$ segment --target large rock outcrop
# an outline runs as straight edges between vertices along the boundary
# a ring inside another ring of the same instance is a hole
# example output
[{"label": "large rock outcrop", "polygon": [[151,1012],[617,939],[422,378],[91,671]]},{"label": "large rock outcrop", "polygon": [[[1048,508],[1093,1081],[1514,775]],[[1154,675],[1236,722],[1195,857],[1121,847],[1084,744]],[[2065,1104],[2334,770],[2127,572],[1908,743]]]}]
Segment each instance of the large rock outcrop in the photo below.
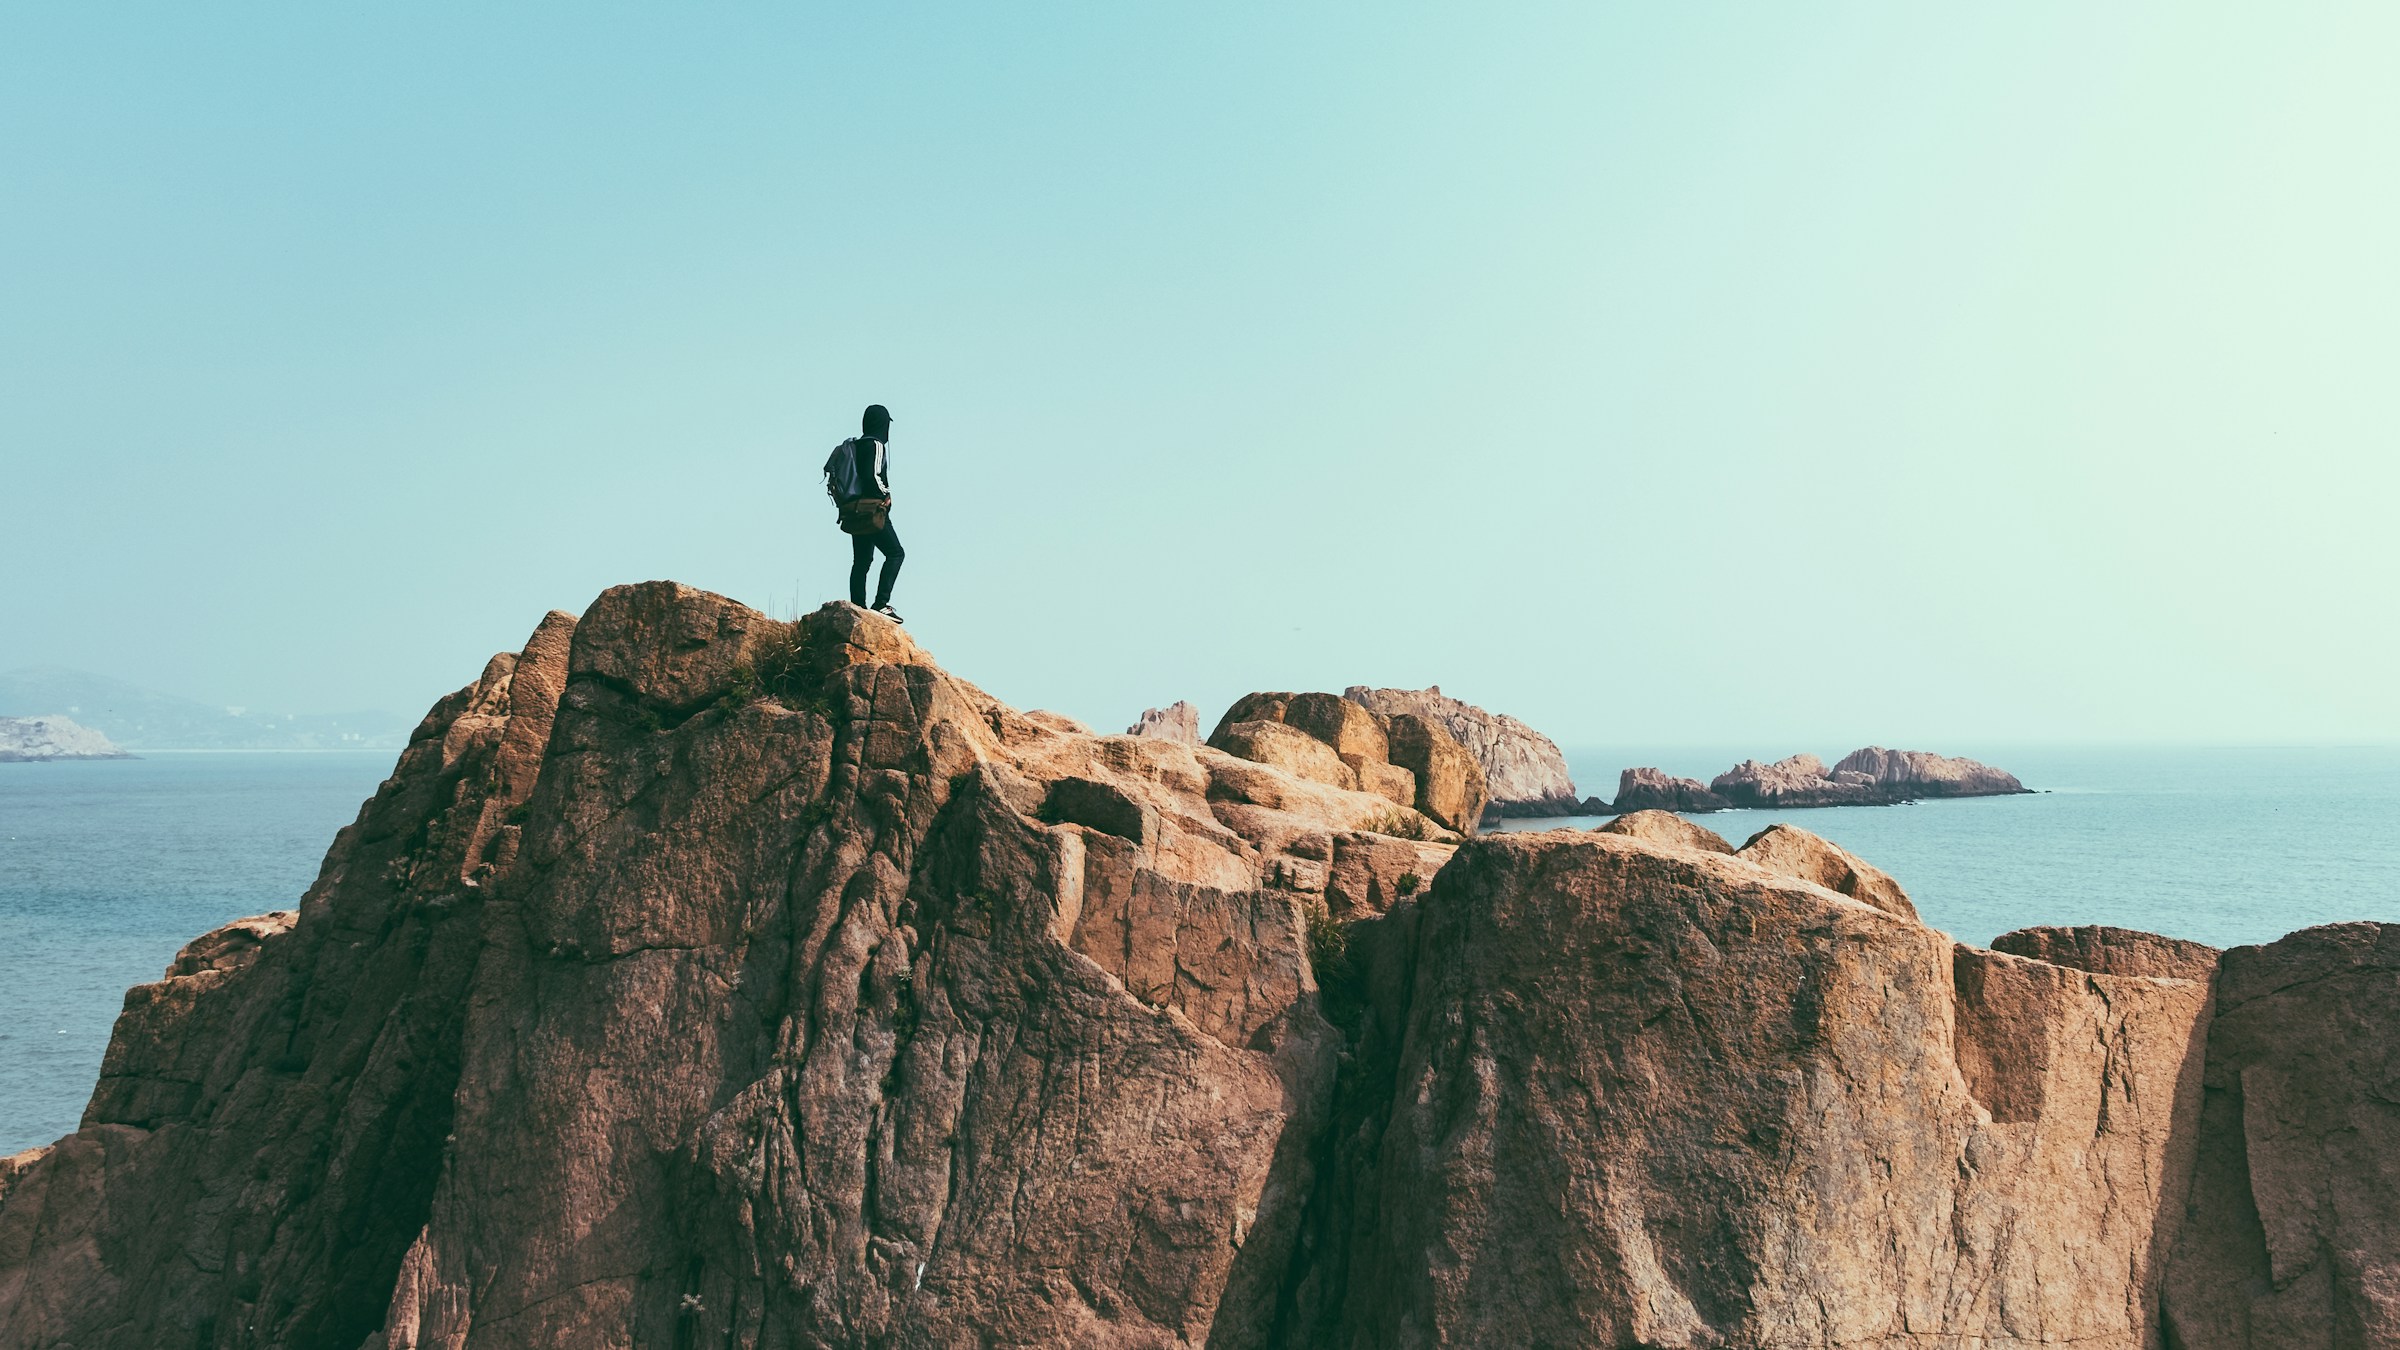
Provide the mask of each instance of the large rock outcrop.
[{"label": "large rock outcrop", "polygon": [[2220,960],[2215,1017],[2209,1034],[2198,1166],[2165,1289],[2164,1318],[2180,1350],[2262,1350],[2307,1347],[2353,1350],[2400,1345],[2400,1034],[2400,924],[2352,923],[2303,930],[2269,945],[2228,949]]},{"label": "large rock outcrop", "polygon": [[1493,836],[1464,846],[1427,897],[1392,911],[1381,943],[1363,949],[1362,1095],[1377,1105],[1338,1118],[1326,1224],[1288,1317],[1323,1346],[1472,1345],[2145,1347],[2154,1344],[2161,1219],[2180,1214],[2208,986],[2190,981],[2098,975],[1959,946],[1910,920],[1722,855],[1602,833]]},{"label": "large rock outcrop", "polygon": [[737,1344],[1192,1345],[1260,1340],[1308,1181],[1336,1043],[1317,1009],[1305,934],[1348,829],[1388,803],[1154,738],[1086,736],[1008,709],[931,665],[896,626],[842,605],[787,626],[705,593],[660,583],[608,591],[579,622],[555,615],[528,646],[430,714],[391,779],[341,836],[289,929],[269,920],[206,938],[166,981],[131,993],[83,1128],[51,1149],[9,1161],[0,1202],[0,1344],[398,1347]]},{"label": "large rock outcrop", "polygon": [[1342,697],[1382,716],[1412,715],[1443,728],[1481,767],[1491,810],[1500,816],[1542,816],[1579,814],[1595,808],[1578,798],[1563,754],[1550,739],[1517,718],[1493,713],[1443,694],[1438,685],[1419,690],[1381,688],[1350,686]]},{"label": "large rock outcrop", "polygon": [[[557,614],[430,714],[300,903],[196,938],[157,983],[130,991],[81,1129],[0,1163],[0,1345],[40,1350],[165,1346],[484,1350],[597,1345],[1255,1347],[1486,1345],[2157,1350],[2169,1325],[2181,1347],[2387,1344],[2395,1258],[2391,1032],[2400,1015],[2400,929],[2352,924],[2224,955],[2122,930],[2031,930],[1984,952],[1925,928],[1891,878],[1802,830],[1766,830],[1739,850],[1671,816],[1627,816],[1604,831],[1407,839],[1359,767],[1375,763],[1367,725],[1306,695],[1260,695],[1220,732],[1308,742],[1288,765],[1013,710],[939,668],[894,624],[840,604],[788,625],[691,588],[658,582],[605,592],[580,620]],[[1395,713],[1374,720],[1389,757],[1409,754]]]}]

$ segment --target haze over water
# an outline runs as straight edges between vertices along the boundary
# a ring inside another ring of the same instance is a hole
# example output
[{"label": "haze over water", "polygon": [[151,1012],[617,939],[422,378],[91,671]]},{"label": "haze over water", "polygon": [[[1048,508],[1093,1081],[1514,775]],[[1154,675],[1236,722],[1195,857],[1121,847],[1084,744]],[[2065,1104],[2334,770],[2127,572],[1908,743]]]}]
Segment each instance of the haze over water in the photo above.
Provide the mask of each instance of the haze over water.
[{"label": "haze over water", "polygon": [[[1987,753],[2045,794],[1873,808],[1729,812],[1693,818],[1737,843],[1774,820],[1788,820],[1834,840],[1895,875],[1933,926],[1977,944],[2011,928],[2040,923],[2109,923],[2225,945],[2264,941],[2312,923],[2400,916],[2400,747],[2340,748],[2025,750]],[[135,761],[0,765],[0,1153],[49,1142],[76,1127],[126,987],[156,979],[184,942],[231,919],[296,904],[334,836],[392,767],[390,752],[159,754]],[[1687,749],[1572,752],[1579,785],[1606,795],[1619,767],[1650,764],[1704,778],[1751,750]],[[1596,820],[1510,822],[1510,828],[1590,827]]]}]

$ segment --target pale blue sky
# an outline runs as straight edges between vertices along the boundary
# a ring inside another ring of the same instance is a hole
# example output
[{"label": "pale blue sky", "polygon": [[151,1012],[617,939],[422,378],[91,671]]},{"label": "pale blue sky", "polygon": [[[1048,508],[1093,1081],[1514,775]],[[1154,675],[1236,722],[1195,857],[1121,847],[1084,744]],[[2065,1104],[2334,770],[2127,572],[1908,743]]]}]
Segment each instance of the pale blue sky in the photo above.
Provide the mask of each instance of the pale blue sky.
[{"label": "pale blue sky", "polygon": [[866,401],[890,404],[910,627],[948,666],[1008,699],[1120,727],[1145,705],[1189,696],[1210,716],[1244,689],[1428,683],[1531,719],[1568,744],[1710,742],[1835,752],[1869,741],[1965,751],[2006,741],[2391,739],[2400,278],[2400,6],[2113,3],[2108,5],[512,6],[6,6],[0,34],[0,666],[56,661],[211,700],[295,709],[420,708],[535,624],[619,581],[674,576],[783,613],[839,594],[847,557],[813,477]]}]

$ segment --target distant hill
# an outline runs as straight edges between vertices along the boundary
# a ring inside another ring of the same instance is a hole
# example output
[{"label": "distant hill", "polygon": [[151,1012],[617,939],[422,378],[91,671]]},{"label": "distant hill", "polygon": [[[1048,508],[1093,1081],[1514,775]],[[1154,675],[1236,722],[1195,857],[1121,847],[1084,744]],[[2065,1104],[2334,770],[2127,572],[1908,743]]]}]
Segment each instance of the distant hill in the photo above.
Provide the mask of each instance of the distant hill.
[{"label": "distant hill", "polygon": [[31,666],[0,673],[0,717],[64,716],[101,733],[124,750],[201,749],[396,749],[404,745],[415,721],[380,711],[327,714],[297,714],[252,708],[212,706],[86,672],[53,666]]}]

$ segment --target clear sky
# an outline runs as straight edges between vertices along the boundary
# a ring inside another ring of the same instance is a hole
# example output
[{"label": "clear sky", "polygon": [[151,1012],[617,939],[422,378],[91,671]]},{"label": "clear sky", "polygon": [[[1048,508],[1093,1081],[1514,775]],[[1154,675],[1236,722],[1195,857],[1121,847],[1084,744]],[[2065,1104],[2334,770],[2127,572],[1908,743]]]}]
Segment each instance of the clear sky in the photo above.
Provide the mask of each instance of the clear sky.
[{"label": "clear sky", "polygon": [[2400,6],[2235,3],[1268,5],[82,5],[0,7],[0,667],[54,661],[217,702],[294,710],[421,709],[535,624],[617,582],[671,576],[786,614],[840,594],[848,555],[814,475],[869,400],[894,409],[895,522],[911,554],[896,602],[937,657],[997,695],[1114,727],[1179,696],[1214,714],[1244,689],[1428,683],[1531,720],[1565,743],[1743,743],[1832,754],[1868,741],[1966,752],[2002,741],[2393,739],[2400,347]]}]

